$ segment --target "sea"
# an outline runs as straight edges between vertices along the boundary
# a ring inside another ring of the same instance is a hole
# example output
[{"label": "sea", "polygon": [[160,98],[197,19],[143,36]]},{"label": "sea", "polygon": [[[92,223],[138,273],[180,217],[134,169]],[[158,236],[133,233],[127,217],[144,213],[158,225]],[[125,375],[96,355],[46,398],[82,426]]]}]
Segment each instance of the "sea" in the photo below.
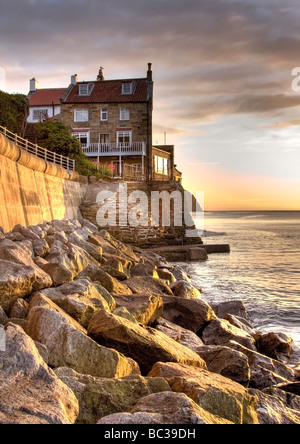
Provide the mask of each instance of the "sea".
[{"label": "sea", "polygon": [[282,212],[241,212],[205,212],[203,241],[208,244],[229,243],[231,247],[231,253],[210,254],[207,262],[192,263],[185,267],[188,273],[193,276],[193,284],[203,290],[203,298],[210,303],[215,303],[232,300],[239,300],[243,301],[248,311],[250,320],[256,331],[265,332],[279,332],[287,334],[294,339],[295,345],[300,346],[300,211]]}]

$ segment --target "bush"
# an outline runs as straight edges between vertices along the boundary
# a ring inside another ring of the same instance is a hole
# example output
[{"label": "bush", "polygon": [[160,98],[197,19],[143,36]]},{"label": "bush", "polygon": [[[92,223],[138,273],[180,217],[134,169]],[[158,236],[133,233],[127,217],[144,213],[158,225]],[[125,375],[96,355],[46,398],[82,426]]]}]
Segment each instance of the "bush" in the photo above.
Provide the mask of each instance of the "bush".
[{"label": "bush", "polygon": [[96,165],[87,158],[82,151],[81,145],[77,138],[70,135],[68,127],[61,122],[55,121],[47,121],[36,124],[35,128],[35,132],[37,139],[37,143],[42,147],[75,160],[76,162],[76,170],[80,175],[87,176],[96,176],[97,178],[110,177],[112,176],[112,170],[108,167],[102,167],[98,169]]},{"label": "bush", "polygon": [[29,104],[28,97],[22,94],[11,94],[0,91],[0,126],[6,127],[10,131],[19,134],[20,136],[24,136],[26,125],[26,121],[29,114]]}]

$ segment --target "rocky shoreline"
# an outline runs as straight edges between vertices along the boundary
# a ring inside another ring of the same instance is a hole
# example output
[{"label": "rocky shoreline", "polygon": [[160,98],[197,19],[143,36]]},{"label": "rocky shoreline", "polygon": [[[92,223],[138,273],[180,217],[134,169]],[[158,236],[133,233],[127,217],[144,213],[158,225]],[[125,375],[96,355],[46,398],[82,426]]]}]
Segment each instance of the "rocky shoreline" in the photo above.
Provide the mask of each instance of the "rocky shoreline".
[{"label": "rocky shoreline", "polygon": [[193,286],[191,278],[179,267],[169,263],[155,252],[130,247],[113,238],[107,231],[99,231],[96,226],[84,219],[55,221],[27,228],[18,224],[11,233],[0,233],[0,424],[300,424],[300,369],[291,366],[294,350],[292,339],[283,334],[274,333],[262,334],[255,331],[249,322],[246,308],[241,301],[227,301],[214,306],[208,304],[199,290]]}]

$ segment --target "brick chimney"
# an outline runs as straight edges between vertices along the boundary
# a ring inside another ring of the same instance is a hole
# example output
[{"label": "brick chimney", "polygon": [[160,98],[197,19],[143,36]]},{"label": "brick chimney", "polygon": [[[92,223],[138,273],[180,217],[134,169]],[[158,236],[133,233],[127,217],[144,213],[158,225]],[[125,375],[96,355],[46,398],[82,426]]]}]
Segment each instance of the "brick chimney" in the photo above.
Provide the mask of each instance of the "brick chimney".
[{"label": "brick chimney", "polygon": [[148,81],[152,81],[152,63],[148,63],[147,79]]}]

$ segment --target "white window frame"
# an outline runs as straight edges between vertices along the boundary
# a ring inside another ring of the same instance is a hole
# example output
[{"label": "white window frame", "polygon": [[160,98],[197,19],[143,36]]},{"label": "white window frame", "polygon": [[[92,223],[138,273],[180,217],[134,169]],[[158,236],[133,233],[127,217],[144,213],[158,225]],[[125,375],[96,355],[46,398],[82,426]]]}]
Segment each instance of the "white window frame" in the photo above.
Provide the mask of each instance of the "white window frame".
[{"label": "white window frame", "polygon": [[129,121],[130,119],[130,109],[126,107],[121,107],[120,110],[120,121]]},{"label": "white window frame", "polygon": [[101,108],[100,115],[100,120],[104,122],[108,121],[108,108]]},{"label": "white window frame", "polygon": [[[43,109],[39,108],[41,109],[36,108],[38,109],[33,109],[33,111],[32,116],[34,121],[41,121],[47,119],[48,115],[48,108]],[[38,116],[36,115],[37,113],[38,115]]]},{"label": "white window frame", "polygon": [[87,109],[75,109],[74,112],[74,122],[79,123],[89,122],[89,110]]},{"label": "white window frame", "polygon": [[129,137],[129,143],[128,141],[129,146],[132,146],[132,131],[130,130],[126,130],[128,131],[117,131],[117,144],[119,145],[124,144],[124,145],[128,143],[126,142],[122,142],[121,143],[120,138],[126,137]]},{"label": "white window frame", "polygon": [[79,96],[90,96],[91,93],[94,85],[89,83],[90,84],[79,84]]},{"label": "white window frame", "polygon": [[126,82],[122,83],[122,95],[132,95],[133,93],[133,82],[127,82],[125,83]]},{"label": "white window frame", "polygon": [[169,163],[168,159],[155,155],[154,157],[155,169],[155,173],[158,174],[166,176],[170,175],[169,174]]},{"label": "white window frame", "polygon": [[[72,133],[72,136],[77,138],[80,142],[83,148],[87,148],[90,144],[90,131],[87,130],[86,132],[82,131],[78,131],[74,130]],[[82,144],[81,140],[82,138],[86,138],[87,142],[86,144]]]}]

